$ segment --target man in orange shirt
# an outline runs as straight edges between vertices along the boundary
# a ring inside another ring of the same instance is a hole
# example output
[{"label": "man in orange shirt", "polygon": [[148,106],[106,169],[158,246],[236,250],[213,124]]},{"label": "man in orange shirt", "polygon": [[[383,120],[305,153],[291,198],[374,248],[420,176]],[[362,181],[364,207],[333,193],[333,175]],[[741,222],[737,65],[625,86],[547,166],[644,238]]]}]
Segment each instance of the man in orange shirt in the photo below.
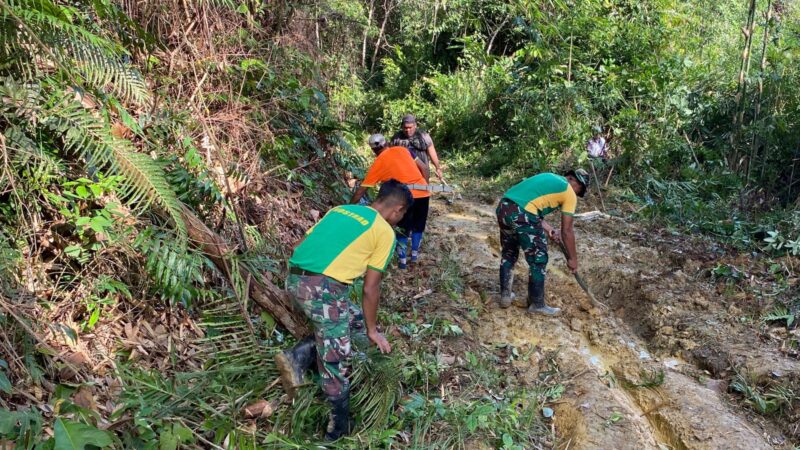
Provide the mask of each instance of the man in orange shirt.
[{"label": "man in orange shirt", "polygon": [[373,187],[378,183],[394,179],[409,186],[414,200],[412,205],[397,225],[400,230],[397,234],[397,251],[399,262],[399,268],[404,269],[408,267],[407,251],[409,236],[411,237],[411,262],[415,263],[419,255],[419,251],[428,216],[430,192],[426,190],[413,189],[412,185],[427,186],[428,170],[424,162],[414,157],[411,151],[405,147],[398,146],[388,147],[385,137],[380,134],[374,134],[369,137],[368,142],[376,157],[365,178],[353,195],[349,203],[358,203],[369,187]]}]

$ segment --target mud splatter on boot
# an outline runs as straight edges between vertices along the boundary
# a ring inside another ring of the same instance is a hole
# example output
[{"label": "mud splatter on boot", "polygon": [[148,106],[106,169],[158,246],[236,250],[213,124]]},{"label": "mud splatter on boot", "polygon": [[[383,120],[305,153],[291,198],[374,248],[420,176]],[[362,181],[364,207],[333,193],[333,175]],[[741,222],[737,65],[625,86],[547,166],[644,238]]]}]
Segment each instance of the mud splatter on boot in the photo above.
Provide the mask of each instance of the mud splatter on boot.
[{"label": "mud splatter on boot", "polygon": [[304,373],[312,366],[316,359],[316,348],[314,336],[308,336],[299,342],[291,349],[282,351],[274,356],[277,368],[278,368],[283,386],[290,400],[295,396],[298,387],[304,385]]}]

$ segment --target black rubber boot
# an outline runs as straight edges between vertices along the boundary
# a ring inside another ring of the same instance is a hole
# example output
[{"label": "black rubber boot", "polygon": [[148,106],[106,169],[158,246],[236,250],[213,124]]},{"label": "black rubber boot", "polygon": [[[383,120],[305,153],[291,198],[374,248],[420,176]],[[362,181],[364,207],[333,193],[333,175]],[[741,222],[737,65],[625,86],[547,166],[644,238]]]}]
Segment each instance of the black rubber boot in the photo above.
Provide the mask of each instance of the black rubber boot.
[{"label": "black rubber boot", "polygon": [[328,426],[324,438],[327,441],[334,441],[351,433],[353,427],[353,423],[350,418],[349,411],[349,391],[346,391],[337,397],[328,397],[328,400],[331,405],[331,411]]},{"label": "black rubber boot", "polygon": [[560,308],[550,307],[545,304],[544,295],[544,280],[537,282],[531,278],[528,284],[528,313],[552,316],[556,315],[560,312]]},{"label": "black rubber boot", "polygon": [[275,359],[276,365],[280,372],[281,380],[290,400],[294,398],[297,388],[304,384],[304,373],[313,366],[316,359],[315,337],[312,335],[301,340],[291,349],[283,351],[275,355]]},{"label": "black rubber boot", "polygon": [[500,292],[501,290],[500,305],[503,308],[508,308],[512,303],[515,296],[513,292],[513,277],[514,275],[513,270],[501,265],[499,275],[500,273]]}]

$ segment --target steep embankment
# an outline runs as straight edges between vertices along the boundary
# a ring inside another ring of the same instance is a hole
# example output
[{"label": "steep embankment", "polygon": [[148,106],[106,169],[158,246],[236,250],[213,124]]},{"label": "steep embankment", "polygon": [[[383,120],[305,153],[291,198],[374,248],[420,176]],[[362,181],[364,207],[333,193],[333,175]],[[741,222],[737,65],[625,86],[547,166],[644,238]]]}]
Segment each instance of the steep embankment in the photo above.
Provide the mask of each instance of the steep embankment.
[{"label": "steep embankment", "polygon": [[[468,285],[466,296],[485,305],[475,332],[482,342],[490,345],[507,344],[535,349],[526,367],[520,367],[520,383],[536,382],[539,359],[546,353],[555,351],[557,368],[568,381],[562,399],[555,404],[553,422],[562,448],[587,448],[758,449],[786,443],[778,429],[731,402],[727,390],[730,366],[744,368],[778,377],[800,370],[798,361],[786,358],[768,343],[755,343],[747,326],[738,323],[707,281],[693,277],[700,265],[676,247],[668,253],[638,244],[634,227],[621,220],[598,214],[583,215],[576,223],[581,271],[606,309],[595,309],[565,268],[563,257],[551,251],[546,301],[565,310],[557,319],[529,315],[517,306],[502,310],[496,306],[499,245],[493,205],[464,201],[448,206],[438,202],[431,220],[429,245],[455,247]],[[518,297],[526,295],[527,270],[523,259],[517,265],[515,291]]]}]

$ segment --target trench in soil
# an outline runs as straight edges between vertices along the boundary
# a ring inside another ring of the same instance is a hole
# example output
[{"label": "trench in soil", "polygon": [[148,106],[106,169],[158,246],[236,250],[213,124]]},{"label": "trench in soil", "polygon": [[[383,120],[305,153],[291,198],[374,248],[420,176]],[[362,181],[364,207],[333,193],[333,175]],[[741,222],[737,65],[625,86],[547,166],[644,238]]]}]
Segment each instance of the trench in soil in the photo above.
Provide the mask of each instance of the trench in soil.
[{"label": "trench in soil", "polygon": [[[493,206],[466,201],[440,208],[430,220],[430,242],[447,242],[459,261],[469,286],[467,295],[481,294],[485,301],[477,333],[481,341],[490,345],[534,346],[542,352],[554,351],[559,369],[568,378],[563,398],[555,403],[553,421],[559,438],[559,448],[668,449],[741,448],[771,448],[756,425],[726,400],[713,383],[692,377],[700,370],[676,355],[648,345],[654,334],[654,306],[667,302],[680,308],[683,292],[679,289],[674,292],[649,288],[656,284],[661,288],[665,282],[655,270],[662,256],[654,251],[623,240],[610,238],[603,233],[602,218],[579,224],[576,232],[579,250],[580,269],[598,299],[608,305],[607,309],[593,308],[588,298],[565,268],[563,258],[551,251],[546,290],[547,303],[562,308],[562,314],[554,318],[530,315],[516,305],[504,310],[497,306],[498,290],[499,241]],[[522,256],[517,264],[514,289],[518,298],[526,295],[527,267]],[[651,381],[663,373],[663,382]],[[536,371],[533,360],[529,371]]]}]

